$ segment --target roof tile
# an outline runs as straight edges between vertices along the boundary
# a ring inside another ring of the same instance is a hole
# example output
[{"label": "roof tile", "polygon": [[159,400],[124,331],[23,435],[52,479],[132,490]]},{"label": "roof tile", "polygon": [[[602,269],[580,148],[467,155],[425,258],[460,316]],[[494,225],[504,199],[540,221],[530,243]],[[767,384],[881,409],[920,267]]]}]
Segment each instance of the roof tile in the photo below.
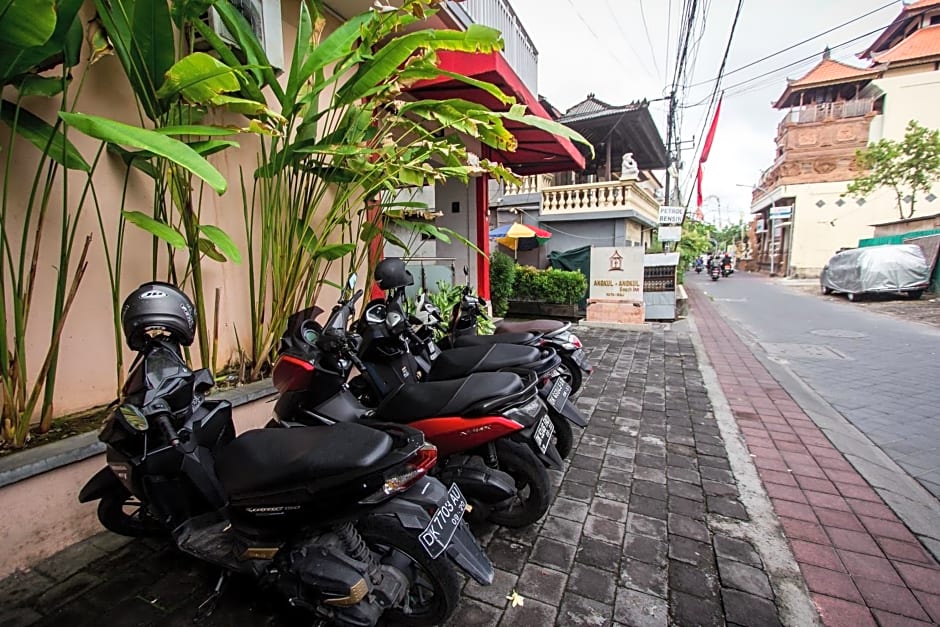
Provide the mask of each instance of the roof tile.
[{"label": "roof tile", "polygon": [[878,73],[868,68],[858,68],[830,59],[825,59],[802,77],[789,83],[789,87],[801,87],[859,79]]},{"label": "roof tile", "polygon": [[[940,55],[940,25],[936,25],[917,30],[909,36],[885,52],[873,55],[875,62],[879,64],[900,62],[936,56]],[[940,0],[936,0],[936,4],[940,5]],[[920,0],[925,3],[928,0]]]}]

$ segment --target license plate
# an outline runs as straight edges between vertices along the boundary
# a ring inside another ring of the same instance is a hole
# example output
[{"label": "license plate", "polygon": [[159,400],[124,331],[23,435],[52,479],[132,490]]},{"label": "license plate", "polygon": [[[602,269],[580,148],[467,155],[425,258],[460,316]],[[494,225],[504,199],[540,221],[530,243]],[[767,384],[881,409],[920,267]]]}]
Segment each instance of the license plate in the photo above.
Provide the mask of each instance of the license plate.
[{"label": "license plate", "polygon": [[554,433],[554,426],[550,418],[547,414],[544,414],[541,419],[534,433],[534,440],[539,449],[543,454],[545,453]]},{"label": "license plate", "polygon": [[463,518],[467,503],[466,499],[462,494],[455,483],[450,488],[444,501],[439,505],[438,509],[432,517],[430,522],[418,537],[421,544],[432,558],[436,558],[444,552],[450,543]]},{"label": "license plate", "polygon": [[559,377],[555,381],[546,399],[549,405],[557,411],[561,411],[565,404],[571,392],[571,385],[566,381]]}]

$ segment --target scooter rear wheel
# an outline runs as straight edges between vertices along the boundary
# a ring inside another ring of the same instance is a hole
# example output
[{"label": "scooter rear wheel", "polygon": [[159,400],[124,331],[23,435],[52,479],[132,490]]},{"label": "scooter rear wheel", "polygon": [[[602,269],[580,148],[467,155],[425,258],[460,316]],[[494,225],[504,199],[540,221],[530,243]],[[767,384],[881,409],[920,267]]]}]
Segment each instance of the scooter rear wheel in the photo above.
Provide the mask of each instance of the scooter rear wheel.
[{"label": "scooter rear wheel", "polygon": [[[363,539],[383,563],[403,556],[411,562],[405,573],[411,583],[408,593],[407,610],[400,608],[389,609],[382,616],[382,624],[418,627],[442,624],[449,618],[456,608],[459,596],[459,580],[449,559],[443,555],[436,559],[431,558],[419,543],[415,532],[404,529],[396,519],[385,516],[371,516],[361,520],[355,524]],[[395,559],[396,563],[402,560]]]},{"label": "scooter rear wheel", "polygon": [[551,480],[545,467],[528,446],[511,440],[502,439],[496,442],[497,457],[500,469],[508,474],[514,479],[518,495],[508,503],[493,508],[487,517],[488,521],[501,526],[515,528],[526,526],[538,521],[547,511],[551,503],[552,495]]},{"label": "scooter rear wheel", "polygon": [[571,396],[575,395],[580,389],[583,382],[583,375],[581,369],[569,355],[559,353],[562,362],[558,368],[562,376],[571,386]]}]

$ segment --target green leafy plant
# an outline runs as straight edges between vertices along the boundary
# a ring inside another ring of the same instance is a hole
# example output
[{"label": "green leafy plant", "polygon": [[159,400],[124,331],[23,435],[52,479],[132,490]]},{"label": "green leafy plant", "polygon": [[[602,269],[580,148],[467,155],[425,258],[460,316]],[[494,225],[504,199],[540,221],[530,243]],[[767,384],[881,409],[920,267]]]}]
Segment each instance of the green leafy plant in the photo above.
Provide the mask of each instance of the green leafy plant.
[{"label": "green leafy plant", "polygon": [[494,315],[504,316],[508,308],[508,304],[512,293],[516,270],[516,262],[509,256],[496,250],[490,257],[490,279],[491,299]]},{"label": "green leafy plant", "polygon": [[715,247],[714,240],[715,227],[706,223],[690,220],[686,220],[682,225],[682,231],[681,238],[678,244],[678,250],[680,254],[680,261],[677,271],[679,283],[684,282],[684,274],[694,260]]},{"label": "green leafy plant", "polygon": [[[265,374],[289,314],[317,300],[324,285],[334,285],[328,278],[366,266],[370,250],[378,252],[386,239],[408,250],[407,244],[390,227],[447,241],[454,237],[470,245],[461,235],[428,222],[407,219],[406,210],[424,205],[399,199],[402,189],[423,187],[452,177],[467,182],[471,175],[483,173],[514,180],[513,174],[498,164],[471,156],[465,145],[465,136],[497,149],[514,149],[518,142],[506,127],[507,120],[538,126],[584,142],[579,135],[562,126],[530,115],[494,85],[438,70],[438,51],[489,53],[503,46],[498,30],[472,24],[466,31],[420,28],[420,23],[436,12],[437,1],[405,0],[399,8],[374,9],[350,19],[328,35],[324,35],[325,13],[320,1],[301,2],[296,40],[286,81],[279,85],[268,71],[247,75],[259,80],[257,88],[270,88],[280,115],[271,135],[264,138],[253,186],[241,189],[249,244],[249,267],[252,308],[250,345],[246,347],[250,379]],[[417,80],[438,78],[442,74],[482,89],[509,109],[498,113],[466,100],[403,100],[400,94]],[[267,68],[269,64],[248,25],[235,20],[228,25],[239,49],[252,51],[251,64]]]},{"label": "green leafy plant", "polygon": [[882,139],[857,152],[856,158],[859,166],[865,173],[850,183],[844,195],[867,196],[877,189],[884,187],[891,189],[895,193],[900,220],[914,216],[916,197],[930,193],[933,186],[940,178],[940,130],[923,127],[913,119],[907,125],[904,137],[901,141]]},{"label": "green leafy plant", "polygon": [[588,280],[581,272],[552,269],[539,270],[531,266],[520,266],[516,268],[513,289],[513,299],[531,301],[560,304],[577,304],[583,299],[588,287]]},{"label": "green leafy plant", "polygon": [[[461,300],[463,296],[463,286],[450,284],[444,281],[437,281],[436,290],[430,290],[428,294],[429,299],[433,305],[439,309],[446,322],[449,321],[454,308]],[[477,330],[480,335],[489,335],[494,333],[495,329],[495,325],[490,317],[487,315],[485,310],[481,310],[481,314],[478,318],[477,323]],[[437,333],[438,339],[445,334],[442,330]]]},{"label": "green leafy plant", "polygon": [[[0,188],[0,303],[5,314],[0,315],[0,381],[2,385],[2,408],[0,412],[0,438],[7,446],[22,447],[27,442],[31,425],[38,420],[38,431],[47,432],[52,424],[54,395],[61,336],[69,312],[84,275],[91,238],[86,237],[76,256],[77,226],[98,158],[89,164],[70,141],[61,119],[50,123],[25,107],[38,98],[57,101],[62,109],[68,109],[72,68],[78,64],[83,38],[79,14],[82,0],[35,0],[31,2],[0,1],[0,117],[0,122],[11,130],[3,150],[2,184]],[[58,204],[58,238],[53,246],[55,271],[52,296],[45,302],[46,289],[36,290],[37,274],[41,263],[40,256],[44,238],[57,235],[49,219]],[[49,340],[42,353],[27,344],[27,332],[35,323],[31,314],[39,309],[43,316],[51,312]],[[81,191],[77,204],[69,197],[70,182],[80,183]],[[15,180],[26,171],[33,175],[29,181]],[[42,354],[39,368],[31,359]]]}]

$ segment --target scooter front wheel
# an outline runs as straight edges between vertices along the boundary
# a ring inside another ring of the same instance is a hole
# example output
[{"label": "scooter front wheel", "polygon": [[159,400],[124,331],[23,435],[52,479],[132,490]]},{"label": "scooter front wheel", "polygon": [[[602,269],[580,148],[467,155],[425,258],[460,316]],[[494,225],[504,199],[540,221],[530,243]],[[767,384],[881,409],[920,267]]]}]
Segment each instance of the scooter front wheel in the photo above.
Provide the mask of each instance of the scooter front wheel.
[{"label": "scooter front wheel", "polygon": [[415,627],[437,625],[446,622],[456,608],[459,596],[459,581],[453,566],[445,555],[433,559],[420,544],[414,532],[406,529],[394,518],[383,516],[370,516],[355,523],[360,535],[382,563],[393,565],[404,573],[410,583],[404,607],[390,608],[382,616],[382,624]]},{"label": "scooter front wheel", "polygon": [[165,527],[149,515],[145,506],[132,495],[125,491],[114,491],[101,498],[98,505],[97,512],[99,520],[106,529],[120,535],[131,537],[163,537],[168,535]]},{"label": "scooter front wheel", "polygon": [[487,517],[488,521],[501,526],[515,528],[526,526],[539,520],[548,511],[552,497],[551,480],[546,469],[529,447],[524,444],[505,439],[496,442],[496,451],[499,468],[513,478],[518,494],[506,503],[494,506]]}]

